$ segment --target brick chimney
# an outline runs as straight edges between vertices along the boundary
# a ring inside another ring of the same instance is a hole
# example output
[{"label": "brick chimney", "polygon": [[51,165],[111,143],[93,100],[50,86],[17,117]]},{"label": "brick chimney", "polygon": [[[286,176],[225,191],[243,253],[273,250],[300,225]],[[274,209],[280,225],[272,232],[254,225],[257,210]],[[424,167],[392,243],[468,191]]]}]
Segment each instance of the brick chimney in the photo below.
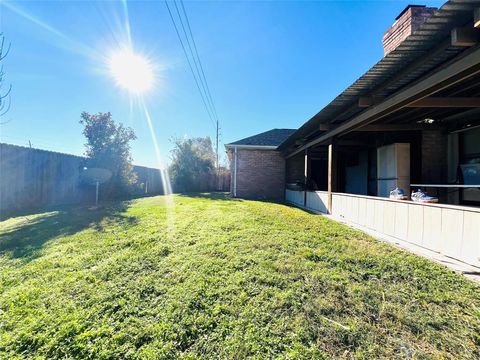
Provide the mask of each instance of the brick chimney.
[{"label": "brick chimney", "polygon": [[427,7],[424,5],[408,5],[397,17],[393,25],[384,33],[382,40],[384,51],[384,55],[386,55],[392,51],[397,47],[410,35],[422,25],[426,19],[432,15],[438,8],[431,7]]}]

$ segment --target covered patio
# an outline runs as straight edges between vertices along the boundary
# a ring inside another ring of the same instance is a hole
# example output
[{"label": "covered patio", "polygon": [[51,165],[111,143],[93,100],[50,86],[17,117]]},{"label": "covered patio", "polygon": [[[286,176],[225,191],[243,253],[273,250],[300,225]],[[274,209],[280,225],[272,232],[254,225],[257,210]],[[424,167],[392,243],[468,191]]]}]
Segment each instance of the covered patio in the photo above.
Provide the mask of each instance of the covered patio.
[{"label": "covered patio", "polygon": [[[415,244],[475,266],[480,267],[480,40],[480,22],[471,21],[480,13],[474,3],[449,1],[424,22],[422,26],[286,140],[279,148],[286,160],[286,201],[307,209],[333,216],[395,238]],[[439,199],[437,203],[423,203],[410,201],[411,192],[418,188]],[[397,187],[403,189],[410,200],[389,200],[390,191]]]}]

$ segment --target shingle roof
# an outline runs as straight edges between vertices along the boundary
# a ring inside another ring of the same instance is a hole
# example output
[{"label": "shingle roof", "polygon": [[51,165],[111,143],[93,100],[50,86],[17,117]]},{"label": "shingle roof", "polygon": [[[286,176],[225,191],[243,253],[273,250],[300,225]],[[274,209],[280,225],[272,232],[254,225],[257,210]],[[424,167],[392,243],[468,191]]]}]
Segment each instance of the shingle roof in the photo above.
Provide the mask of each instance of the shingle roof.
[{"label": "shingle roof", "polygon": [[262,146],[278,146],[283,142],[292,134],[297,130],[295,129],[273,129],[268,131],[245,138],[228,144],[225,146],[234,145]]}]

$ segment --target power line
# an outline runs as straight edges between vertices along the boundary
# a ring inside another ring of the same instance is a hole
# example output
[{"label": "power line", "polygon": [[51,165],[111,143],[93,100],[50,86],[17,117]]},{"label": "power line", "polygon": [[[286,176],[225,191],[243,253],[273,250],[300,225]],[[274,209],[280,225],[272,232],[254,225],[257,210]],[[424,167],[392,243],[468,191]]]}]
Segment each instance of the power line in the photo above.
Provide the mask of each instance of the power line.
[{"label": "power line", "polygon": [[196,44],[187,14],[184,5],[183,0],[179,0],[186,20],[187,25],[194,48],[198,61],[203,79],[205,83],[206,88],[206,92],[209,98],[212,108],[213,106],[214,113],[216,117],[216,120],[219,121],[218,115],[208,84],[200,57],[198,53],[197,47]]},{"label": "power line", "polygon": [[195,83],[199,92],[201,96],[202,101],[204,105],[208,115],[214,126],[215,129],[216,127],[216,123],[212,116],[205,100],[204,94],[200,88],[199,84],[190,60],[182,39],[171,11],[169,6],[167,0],[165,0],[165,4],[166,6],[174,27],[178,38],[185,55],[186,58],[190,69],[195,81]]},{"label": "power line", "polygon": [[[218,149],[219,145],[219,119],[217,111],[208,84],[200,57],[198,51],[196,44],[187,14],[184,5],[183,0],[180,0],[180,2],[182,9],[192,41],[197,59],[198,59],[198,63],[200,67],[201,73],[200,79],[204,78],[202,83],[205,84],[207,96],[210,102],[211,108],[213,109],[213,113],[216,119],[216,144],[215,148],[216,156],[216,165],[218,171],[219,165],[219,153]],[[186,36],[190,51],[192,51],[190,44],[188,41],[188,36]],[[178,8],[175,1],[176,8],[178,13]],[[181,18],[179,13],[179,17],[181,21]],[[183,28],[183,22],[181,22],[182,26]],[[198,66],[197,69],[198,72]]]},{"label": "power line", "polygon": [[[220,130],[218,113],[215,106],[205,74],[204,70],[198,51],[185,7],[182,0],[180,2],[182,9],[183,15],[185,19],[186,27],[185,27],[184,22],[178,6],[176,0],[173,1],[188,48],[196,70],[196,75],[194,70],[178,28],[167,1],[165,0],[165,3],[176,32],[196,84],[207,112],[215,128],[215,139],[216,165],[218,170],[219,164],[219,154],[218,150],[219,144],[219,136]],[[199,81],[201,85],[202,89],[200,88]],[[188,34],[186,28],[187,27],[188,29]],[[189,39],[190,35],[191,42]]]},{"label": "power line", "polygon": [[[196,72],[204,93],[211,112],[216,121],[218,121],[214,107],[208,95],[206,84],[206,79],[202,78],[201,73],[199,67],[200,59],[194,53],[192,49],[188,34],[186,30],[176,1],[173,1],[174,4],[186,42],[192,59],[196,70]],[[193,44],[193,37],[192,42]],[[186,17],[186,13],[185,14]]]}]

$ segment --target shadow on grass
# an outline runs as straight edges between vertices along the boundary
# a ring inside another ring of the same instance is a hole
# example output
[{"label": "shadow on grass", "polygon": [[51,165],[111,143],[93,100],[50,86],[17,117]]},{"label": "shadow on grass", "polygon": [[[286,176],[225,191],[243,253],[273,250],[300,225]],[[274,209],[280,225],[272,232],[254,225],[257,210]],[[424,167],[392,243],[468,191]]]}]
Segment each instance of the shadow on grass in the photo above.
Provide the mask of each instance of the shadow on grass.
[{"label": "shadow on grass", "polygon": [[184,192],[186,193],[181,193],[177,195],[181,197],[197,198],[215,200],[230,200],[241,201],[241,199],[235,199],[231,197],[229,193],[225,192]]},{"label": "shadow on grass", "polygon": [[234,198],[227,192],[193,192],[189,193],[181,193],[177,195],[181,197],[197,198],[213,200],[227,200],[232,201],[241,202],[246,200],[255,202],[270,203],[286,205],[284,201],[280,199],[270,198],[255,197],[249,198]]},{"label": "shadow on grass", "polygon": [[128,226],[134,225],[137,221],[135,217],[122,214],[130,205],[129,200],[124,202],[112,203],[96,210],[90,210],[86,207],[63,207],[58,210],[32,216],[15,218],[4,222],[4,230],[0,232],[0,255],[4,254],[11,258],[15,258],[30,261],[41,255],[40,251],[46,242],[60,236],[65,236],[72,235],[87,228],[92,228],[102,232],[103,228],[101,222],[105,220],[117,223],[123,223]]}]

